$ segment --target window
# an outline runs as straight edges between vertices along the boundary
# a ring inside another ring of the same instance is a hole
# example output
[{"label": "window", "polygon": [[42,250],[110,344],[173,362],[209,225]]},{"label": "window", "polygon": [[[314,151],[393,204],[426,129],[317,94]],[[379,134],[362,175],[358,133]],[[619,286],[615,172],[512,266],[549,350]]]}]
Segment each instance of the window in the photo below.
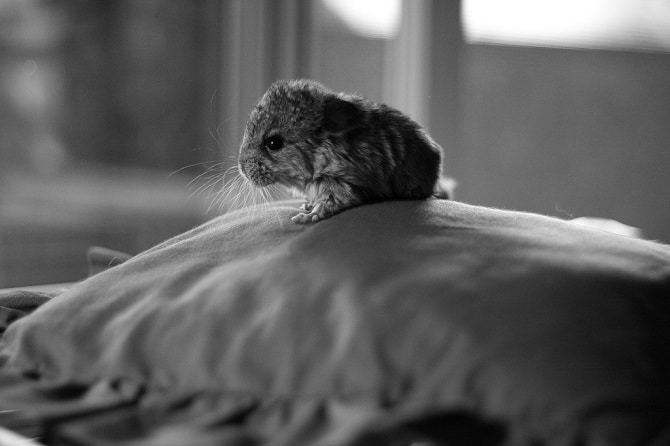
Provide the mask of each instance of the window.
[{"label": "window", "polygon": [[670,3],[663,0],[560,0],[550,1],[518,0],[464,0],[463,17],[466,40],[471,43],[483,43],[581,48],[619,49],[653,51],[670,51]]}]

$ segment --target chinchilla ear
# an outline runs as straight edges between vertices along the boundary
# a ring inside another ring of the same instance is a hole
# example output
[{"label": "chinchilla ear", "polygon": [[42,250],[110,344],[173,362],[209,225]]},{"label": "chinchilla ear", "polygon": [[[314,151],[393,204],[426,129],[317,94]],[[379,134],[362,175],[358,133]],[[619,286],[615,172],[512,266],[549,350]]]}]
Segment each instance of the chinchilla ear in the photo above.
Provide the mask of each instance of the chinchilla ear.
[{"label": "chinchilla ear", "polygon": [[323,111],[322,130],[331,134],[338,134],[359,126],[362,121],[364,112],[358,105],[336,96],[331,96],[326,99],[323,104]]}]

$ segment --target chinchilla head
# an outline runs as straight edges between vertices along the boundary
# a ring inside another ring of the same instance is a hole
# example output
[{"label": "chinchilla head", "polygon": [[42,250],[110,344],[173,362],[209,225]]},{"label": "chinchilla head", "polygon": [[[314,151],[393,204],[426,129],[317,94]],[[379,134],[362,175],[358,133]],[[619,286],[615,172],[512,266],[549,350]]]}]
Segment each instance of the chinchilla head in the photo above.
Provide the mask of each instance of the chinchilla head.
[{"label": "chinchilla head", "polygon": [[365,124],[364,109],[356,102],[355,98],[333,92],[317,82],[306,80],[291,80],[274,82],[252,110],[246,125],[240,149],[238,163],[241,173],[256,186],[265,186],[276,183],[301,190],[329,169],[334,175],[347,161],[344,134]]}]

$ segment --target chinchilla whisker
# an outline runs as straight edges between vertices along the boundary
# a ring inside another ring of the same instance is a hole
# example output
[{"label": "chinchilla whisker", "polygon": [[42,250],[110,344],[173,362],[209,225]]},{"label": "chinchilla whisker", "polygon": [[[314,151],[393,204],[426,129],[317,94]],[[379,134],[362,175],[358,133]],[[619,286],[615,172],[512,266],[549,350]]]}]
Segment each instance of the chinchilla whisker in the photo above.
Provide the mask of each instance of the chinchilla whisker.
[{"label": "chinchilla whisker", "polygon": [[171,177],[176,174],[190,168],[207,165],[214,164],[218,164],[218,162],[216,161],[204,161],[202,162],[195,163],[188,165],[184,166],[173,171],[169,173],[167,177]]},{"label": "chinchilla whisker", "polygon": [[201,173],[192,179],[187,185],[187,187],[191,187],[194,183],[196,183],[202,179],[204,176],[208,179],[213,175],[218,175],[218,170],[221,166],[221,163],[217,163],[209,167]]},{"label": "chinchilla whisker", "polygon": [[218,176],[213,176],[208,177],[206,181],[189,195],[189,198],[204,192],[210,190],[216,186],[222,179]]},{"label": "chinchilla whisker", "polygon": [[231,207],[229,201],[229,197],[236,187],[235,179],[231,180],[226,180],[221,176],[220,181],[222,184],[221,188],[212,195],[211,199],[210,204],[207,210],[208,214],[212,208],[216,207],[219,214],[223,211],[224,207],[227,203],[229,208]]},{"label": "chinchilla whisker", "polygon": [[280,215],[272,195],[277,192],[277,185],[273,184],[265,188],[266,193],[269,197],[268,202],[268,206],[270,206],[274,214],[275,215],[280,226],[280,228],[283,228],[283,223]]},{"label": "chinchilla whisker", "polygon": [[218,208],[220,213],[225,205],[230,209],[235,209],[239,208],[240,203],[241,199],[241,189],[242,185],[241,182],[241,178],[235,176],[232,180],[228,181],[226,185],[220,194],[219,199],[219,204]]}]

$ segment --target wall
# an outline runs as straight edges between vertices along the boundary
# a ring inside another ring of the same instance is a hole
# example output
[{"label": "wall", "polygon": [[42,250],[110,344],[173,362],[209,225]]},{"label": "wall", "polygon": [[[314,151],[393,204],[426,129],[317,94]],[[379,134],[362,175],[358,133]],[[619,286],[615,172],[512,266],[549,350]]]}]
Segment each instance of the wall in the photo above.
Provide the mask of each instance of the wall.
[{"label": "wall", "polygon": [[545,213],[562,217],[593,216],[612,218],[642,229],[645,237],[670,241],[670,54],[465,45],[461,49],[459,63],[459,114],[457,118],[458,135],[448,151],[447,171],[460,181],[457,198],[466,202]]}]

